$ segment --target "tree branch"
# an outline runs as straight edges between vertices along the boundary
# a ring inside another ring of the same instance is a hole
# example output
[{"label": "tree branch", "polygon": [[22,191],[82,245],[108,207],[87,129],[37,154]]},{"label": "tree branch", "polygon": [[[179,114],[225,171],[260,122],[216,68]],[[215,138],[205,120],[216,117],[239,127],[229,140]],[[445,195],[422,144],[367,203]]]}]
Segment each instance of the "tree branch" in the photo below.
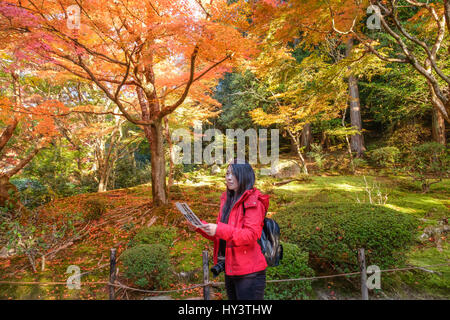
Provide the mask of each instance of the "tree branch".
[{"label": "tree branch", "polygon": [[[228,56],[224,58],[211,66],[195,78],[193,77],[194,75],[193,65],[191,59],[191,71],[190,78],[188,82],[184,92],[181,98],[173,105],[165,108],[158,113],[157,117],[161,119],[165,116],[173,112],[185,99],[187,95],[189,89],[192,84],[200,79],[206,74],[213,69],[222,63],[229,59],[231,59],[232,55],[226,55]],[[181,85],[166,93],[165,96],[180,87]]]}]

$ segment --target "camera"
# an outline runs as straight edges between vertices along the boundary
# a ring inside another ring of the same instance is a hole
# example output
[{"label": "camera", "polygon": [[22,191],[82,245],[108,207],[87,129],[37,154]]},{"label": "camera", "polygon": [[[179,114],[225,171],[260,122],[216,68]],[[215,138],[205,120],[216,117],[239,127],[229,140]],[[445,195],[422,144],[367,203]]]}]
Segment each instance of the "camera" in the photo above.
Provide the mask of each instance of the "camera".
[{"label": "camera", "polygon": [[214,276],[212,277],[215,278],[219,275],[219,274],[225,270],[225,260],[223,259],[224,260],[219,260],[217,264],[210,269]]}]

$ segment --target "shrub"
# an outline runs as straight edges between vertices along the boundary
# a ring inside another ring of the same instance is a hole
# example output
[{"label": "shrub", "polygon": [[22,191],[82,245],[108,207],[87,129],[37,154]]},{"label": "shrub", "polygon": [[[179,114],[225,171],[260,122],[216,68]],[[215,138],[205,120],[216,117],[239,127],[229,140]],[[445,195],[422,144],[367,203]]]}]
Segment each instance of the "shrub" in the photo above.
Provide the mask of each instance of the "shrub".
[{"label": "shrub", "polygon": [[[420,145],[413,148],[411,153],[408,156],[408,165],[405,167],[408,173],[412,176],[414,180],[420,181],[422,185],[422,190],[424,193],[429,191],[431,184],[439,182],[449,175],[450,157],[449,149],[439,143],[433,142],[429,142]],[[433,179],[440,179],[437,181],[430,181]]]},{"label": "shrub", "polygon": [[20,192],[21,202],[24,205],[28,208],[32,209],[44,204],[50,200],[50,197],[48,193],[47,187],[43,185],[40,181],[36,179],[21,178],[11,179],[11,183],[15,185]]},{"label": "shrub", "polygon": [[104,200],[98,199],[90,199],[86,201],[84,206],[86,210],[86,214],[85,212],[84,217],[87,221],[97,220],[105,213],[107,208],[106,203]]},{"label": "shrub", "polygon": [[137,233],[130,243],[131,246],[142,244],[160,244],[171,247],[177,234],[175,229],[171,227],[167,227],[158,225],[154,225],[149,227],[142,227]]},{"label": "shrub", "polygon": [[166,246],[159,244],[154,244],[150,245],[146,244],[141,244],[124,251],[121,256],[121,260],[124,270],[124,276],[138,286],[144,288],[158,289],[167,287],[169,281],[170,271],[169,252]]},{"label": "shrub", "polygon": [[311,144],[311,151],[307,153],[308,156],[314,159],[315,162],[320,171],[322,168],[323,170],[325,160],[327,155],[324,151],[322,146],[319,144],[313,144],[315,143]]},{"label": "shrub", "polygon": [[391,167],[395,167],[395,166],[399,160],[400,154],[400,150],[396,147],[383,147],[371,151],[367,153],[368,156],[370,160],[371,161],[376,165],[380,167],[385,167],[389,168]]},{"label": "shrub", "polygon": [[[289,243],[282,242],[283,248],[283,258],[281,261],[279,266],[267,268],[267,280],[292,279],[297,278],[314,276],[314,272],[308,265],[308,253],[301,250],[297,245]],[[308,298],[308,294],[312,289],[310,280],[306,280],[302,281],[298,281],[275,283],[267,283],[265,293],[265,299],[276,300],[274,299],[285,300],[303,299]]]},{"label": "shrub", "polygon": [[357,252],[359,248],[365,248],[367,265],[375,264],[381,268],[399,266],[405,261],[405,250],[414,243],[418,222],[414,217],[384,207],[367,204],[339,203],[310,203],[288,207],[277,214],[277,220],[282,231],[282,237],[288,241],[297,244],[302,251],[310,252],[311,260],[318,259],[329,264],[338,271],[351,272],[358,270]]},{"label": "shrub", "polygon": [[391,135],[387,141],[389,146],[394,146],[400,149],[401,152],[406,152],[410,151],[413,147],[426,141],[431,135],[431,131],[427,128],[420,124],[408,124],[399,128]]},{"label": "shrub", "polygon": [[353,164],[355,168],[364,168],[368,166],[368,164],[366,160],[359,158],[354,158],[353,160]]},{"label": "shrub", "polygon": [[114,173],[111,177],[109,187],[112,189],[124,188],[128,188],[136,186],[141,184],[145,184],[151,181],[151,163],[148,161],[143,162],[139,161],[134,161],[132,157],[125,156],[117,160],[114,167]]},{"label": "shrub", "polygon": [[[184,176],[183,173],[184,167],[182,163],[180,164],[174,164],[173,171],[173,179],[174,181],[178,181],[182,180],[183,176]],[[167,172],[169,172],[169,168],[168,167]]]}]

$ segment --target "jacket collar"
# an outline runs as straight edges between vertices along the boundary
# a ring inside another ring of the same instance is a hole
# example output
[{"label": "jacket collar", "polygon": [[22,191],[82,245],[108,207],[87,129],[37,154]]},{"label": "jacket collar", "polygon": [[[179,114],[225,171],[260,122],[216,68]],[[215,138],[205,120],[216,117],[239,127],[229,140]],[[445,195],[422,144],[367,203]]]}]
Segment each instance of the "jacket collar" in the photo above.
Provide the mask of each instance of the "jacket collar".
[{"label": "jacket collar", "polygon": [[[242,202],[249,198],[254,198],[254,200],[255,200],[262,197],[260,196],[266,196],[262,194],[261,193],[258,189],[254,187],[254,188],[247,190],[244,192],[235,204],[234,206],[236,206],[240,204]],[[226,201],[227,195],[227,191],[224,191],[221,196],[221,200]]]}]

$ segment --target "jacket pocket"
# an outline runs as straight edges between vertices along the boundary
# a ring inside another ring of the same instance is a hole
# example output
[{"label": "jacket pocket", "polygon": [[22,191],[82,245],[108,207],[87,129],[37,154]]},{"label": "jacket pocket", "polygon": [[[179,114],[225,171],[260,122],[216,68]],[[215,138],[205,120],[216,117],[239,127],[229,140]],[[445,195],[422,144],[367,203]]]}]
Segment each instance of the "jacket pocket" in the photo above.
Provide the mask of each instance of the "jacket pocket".
[{"label": "jacket pocket", "polygon": [[255,263],[253,254],[253,246],[249,245],[246,245],[242,246],[235,246],[229,249],[231,250],[233,259],[232,260],[232,266],[233,270],[240,271],[244,269],[251,269],[253,264]]}]

